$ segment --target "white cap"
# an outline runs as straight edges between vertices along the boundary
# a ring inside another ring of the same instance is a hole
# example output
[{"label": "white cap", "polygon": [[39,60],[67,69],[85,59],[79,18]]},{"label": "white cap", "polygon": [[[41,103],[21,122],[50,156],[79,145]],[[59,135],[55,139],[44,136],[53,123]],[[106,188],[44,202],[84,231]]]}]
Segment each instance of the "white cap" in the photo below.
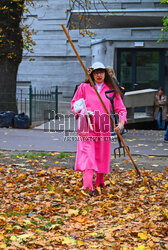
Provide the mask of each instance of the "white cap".
[{"label": "white cap", "polygon": [[105,69],[105,66],[100,62],[97,62],[93,63],[93,65],[91,67],[93,71],[99,69]]}]

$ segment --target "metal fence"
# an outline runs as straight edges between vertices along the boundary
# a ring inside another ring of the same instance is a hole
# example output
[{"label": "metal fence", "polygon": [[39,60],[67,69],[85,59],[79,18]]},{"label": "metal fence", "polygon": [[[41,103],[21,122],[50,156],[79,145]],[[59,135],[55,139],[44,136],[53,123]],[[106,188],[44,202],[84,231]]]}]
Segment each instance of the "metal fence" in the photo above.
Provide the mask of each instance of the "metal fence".
[{"label": "metal fence", "polygon": [[58,86],[55,87],[55,91],[49,90],[51,91],[45,90],[36,90],[36,88],[32,89],[32,88],[30,85],[29,92],[29,112],[32,123],[36,123],[36,125],[41,123],[41,121],[44,121],[44,113],[47,111],[54,111],[55,114],[58,114]]},{"label": "metal fence", "polygon": [[32,86],[28,87],[30,88],[22,88],[17,89],[16,93],[12,93],[8,91],[0,93],[0,111],[12,111],[20,113],[24,112],[26,114],[30,117],[31,123],[32,125],[36,125],[40,124],[44,122],[44,115],[46,111],[54,111],[55,114],[58,114],[58,86],[56,86],[54,91],[52,90],[37,90],[36,88],[32,88]]}]

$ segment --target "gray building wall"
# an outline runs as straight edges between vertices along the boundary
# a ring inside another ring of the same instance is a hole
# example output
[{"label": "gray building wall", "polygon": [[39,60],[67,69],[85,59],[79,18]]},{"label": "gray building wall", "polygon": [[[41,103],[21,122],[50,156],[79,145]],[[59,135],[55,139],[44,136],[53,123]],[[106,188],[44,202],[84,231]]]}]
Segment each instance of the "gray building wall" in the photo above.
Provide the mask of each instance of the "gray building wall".
[{"label": "gray building wall", "polygon": [[[67,14],[66,10],[69,9],[69,0],[55,1],[57,0],[48,0],[47,2],[41,1],[42,2],[36,1],[36,5],[24,19],[24,22],[31,24],[38,33],[33,37],[36,44],[33,55],[29,54],[25,54],[22,62],[20,65],[18,75],[18,84],[27,85],[31,83],[33,87],[45,89],[52,88],[57,85],[59,86],[59,90],[62,94],[60,96],[60,101],[70,101],[76,84],[80,83],[85,77],[82,69],[71,47],[66,38],[61,26],[62,22],[66,26],[70,13]],[[143,48],[168,48],[167,43],[156,44],[159,37],[161,27],[152,27],[124,28],[120,27],[116,28],[111,28],[109,22],[109,26],[104,30],[102,25],[99,29],[92,30],[96,35],[90,38],[80,36],[78,30],[72,30],[69,32],[70,36],[84,63],[88,67],[95,61],[102,61],[106,66],[109,65],[113,66],[116,71],[117,69],[117,48],[134,48],[137,46],[136,42],[143,42]],[[107,8],[115,10],[125,10],[124,14],[121,13],[121,18],[126,15],[132,10],[142,10],[141,15],[142,15],[144,9],[161,9],[166,7],[160,5],[160,1],[154,0],[123,0],[119,1],[113,0],[114,1],[108,0]],[[146,15],[152,16],[153,12],[148,11]],[[35,59],[35,61],[28,62],[30,57]],[[97,9],[102,9],[101,4]],[[39,3],[44,6],[38,7]],[[157,13],[153,15],[163,15],[158,13]],[[137,16],[136,11],[133,15]]]},{"label": "gray building wall", "polygon": [[[24,18],[24,23],[31,24],[32,28],[37,32],[33,37],[36,44],[34,47],[34,53],[32,54],[24,52],[24,57],[22,62],[19,67],[17,82],[18,82],[18,86],[27,86],[31,84],[33,88],[42,89],[46,89],[55,88],[56,85],[59,86],[59,91],[63,94],[58,96],[61,102],[71,98],[76,84],[86,77],[85,76],[74,53],[68,43],[65,35],[60,24],[66,25],[67,19],[67,15],[66,11],[69,5],[69,0],[63,0],[59,1],[51,0],[47,1],[35,1],[35,7],[30,8],[30,12]],[[89,43],[85,41],[86,39],[79,38],[79,33],[77,30],[75,37],[72,38],[76,47],[79,52],[81,57],[86,65],[90,57],[90,50]],[[30,57],[34,59],[34,61],[29,61]]]}]

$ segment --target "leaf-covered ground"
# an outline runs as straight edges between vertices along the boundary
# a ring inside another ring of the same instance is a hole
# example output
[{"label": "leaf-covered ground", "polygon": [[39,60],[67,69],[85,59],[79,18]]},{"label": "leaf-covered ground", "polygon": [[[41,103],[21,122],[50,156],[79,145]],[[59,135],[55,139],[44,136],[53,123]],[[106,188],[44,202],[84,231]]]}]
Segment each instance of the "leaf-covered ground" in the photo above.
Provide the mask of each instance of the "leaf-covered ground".
[{"label": "leaf-covered ground", "polygon": [[[157,249],[168,249],[168,166],[163,173],[143,170],[143,182],[138,179],[134,170],[120,171],[112,170],[110,174],[105,176],[105,188],[96,190],[94,197],[90,197],[82,188],[82,175],[78,172],[74,172],[72,168],[69,168],[67,162],[75,156],[55,153],[48,153],[16,154],[1,153],[0,168],[0,249],[97,249],[136,249],[140,250]],[[157,165],[154,160],[153,158],[153,165]]]}]

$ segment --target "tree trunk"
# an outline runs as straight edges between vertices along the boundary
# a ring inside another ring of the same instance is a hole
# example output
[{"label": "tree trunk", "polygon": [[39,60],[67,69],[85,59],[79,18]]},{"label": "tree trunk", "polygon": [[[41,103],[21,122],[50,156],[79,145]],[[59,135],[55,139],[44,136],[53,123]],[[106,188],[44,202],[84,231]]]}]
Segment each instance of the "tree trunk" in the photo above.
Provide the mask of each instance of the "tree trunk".
[{"label": "tree trunk", "polygon": [[13,111],[16,113],[17,113],[16,94],[16,80],[18,67],[19,63],[15,62],[15,63],[11,60],[6,57],[2,57],[0,61],[0,111]]},{"label": "tree trunk", "polygon": [[0,111],[13,111],[17,113],[16,94],[16,82],[18,67],[20,63],[22,58],[23,42],[22,35],[22,31],[20,27],[20,23],[23,12],[23,5],[25,0],[0,0]]}]

